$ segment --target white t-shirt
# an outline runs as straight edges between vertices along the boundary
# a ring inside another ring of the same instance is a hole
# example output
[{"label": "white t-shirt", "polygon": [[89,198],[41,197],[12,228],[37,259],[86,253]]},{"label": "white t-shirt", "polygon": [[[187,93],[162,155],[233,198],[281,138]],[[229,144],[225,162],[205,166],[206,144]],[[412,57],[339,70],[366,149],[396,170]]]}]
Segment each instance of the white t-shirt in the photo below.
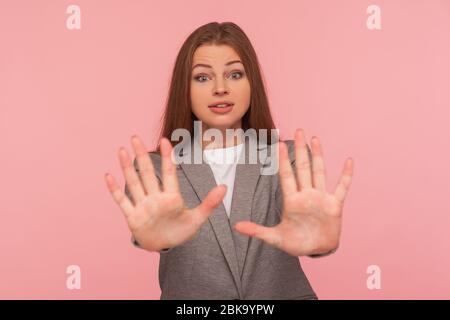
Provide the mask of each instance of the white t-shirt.
[{"label": "white t-shirt", "polygon": [[224,148],[207,149],[203,150],[204,160],[211,168],[217,185],[222,184],[227,184],[227,192],[223,200],[224,206],[228,217],[230,217],[230,212],[235,179],[236,167],[238,161],[244,144],[242,143],[235,146]]}]

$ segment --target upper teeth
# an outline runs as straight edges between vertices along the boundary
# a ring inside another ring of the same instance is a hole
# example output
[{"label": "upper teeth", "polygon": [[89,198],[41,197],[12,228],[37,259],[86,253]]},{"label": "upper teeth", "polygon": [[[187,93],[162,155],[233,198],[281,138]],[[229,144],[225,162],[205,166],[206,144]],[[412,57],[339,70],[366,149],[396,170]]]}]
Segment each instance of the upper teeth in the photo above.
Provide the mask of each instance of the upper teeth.
[{"label": "upper teeth", "polygon": [[216,105],[216,107],[225,107],[229,105],[227,104],[220,104]]}]

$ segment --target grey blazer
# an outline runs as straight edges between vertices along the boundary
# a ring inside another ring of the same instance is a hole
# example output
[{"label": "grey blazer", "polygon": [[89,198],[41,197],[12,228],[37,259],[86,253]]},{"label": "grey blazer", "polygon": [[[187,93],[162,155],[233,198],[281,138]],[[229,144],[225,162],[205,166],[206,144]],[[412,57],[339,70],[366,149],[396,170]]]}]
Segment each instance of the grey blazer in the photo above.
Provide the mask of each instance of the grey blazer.
[{"label": "grey blazer", "polygon": [[[249,164],[247,160],[246,164],[241,163],[237,164],[230,219],[227,215],[223,203],[216,208],[194,237],[181,245],[165,251],[160,251],[159,274],[159,282],[161,290],[161,299],[318,299],[302,269],[299,259],[269,245],[258,239],[241,235],[231,227],[240,220],[249,220],[267,226],[274,226],[279,223],[282,207],[282,197],[278,174],[268,175],[261,175],[260,168],[264,163]],[[208,164],[203,162],[199,164],[190,164],[182,163],[177,166],[177,174],[181,193],[188,208],[196,207],[207,194],[216,184],[212,171]],[[155,152],[149,152],[158,178],[161,184],[161,156]],[[292,165],[295,165],[294,140],[286,140]],[[132,199],[127,186],[125,186],[125,193]],[[248,161],[248,151],[241,153]],[[248,139],[243,150],[248,150]],[[133,164],[138,171],[136,158]],[[132,237],[133,244],[139,245]]]}]

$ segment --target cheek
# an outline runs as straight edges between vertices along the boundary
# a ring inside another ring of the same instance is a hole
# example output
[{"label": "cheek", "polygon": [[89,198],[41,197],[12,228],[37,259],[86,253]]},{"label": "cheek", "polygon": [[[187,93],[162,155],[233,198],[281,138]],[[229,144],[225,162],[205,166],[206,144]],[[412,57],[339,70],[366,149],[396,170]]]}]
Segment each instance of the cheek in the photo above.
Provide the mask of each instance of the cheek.
[{"label": "cheek", "polygon": [[190,91],[192,108],[195,110],[198,110],[207,103],[207,95],[206,90],[195,85],[191,85],[191,89]]},{"label": "cheek", "polygon": [[244,83],[239,83],[234,89],[235,96],[240,107],[244,113],[246,112],[249,107],[250,102],[251,98],[251,91],[250,86],[248,82],[242,82]]}]

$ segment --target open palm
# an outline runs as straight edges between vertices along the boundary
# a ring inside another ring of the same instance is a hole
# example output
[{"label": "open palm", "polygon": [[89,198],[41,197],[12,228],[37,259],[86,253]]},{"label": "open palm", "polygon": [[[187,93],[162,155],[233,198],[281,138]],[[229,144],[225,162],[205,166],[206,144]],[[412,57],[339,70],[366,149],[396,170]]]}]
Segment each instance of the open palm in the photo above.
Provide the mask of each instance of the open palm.
[{"label": "open palm", "polygon": [[236,224],[234,229],[243,234],[258,238],[275,247],[295,256],[323,254],[336,249],[339,245],[344,200],[350,186],[353,173],[353,158],[348,158],[345,163],[343,171],[334,193],[329,193],[326,189],[326,175],[322,149],[318,137],[313,137],[311,141],[312,149],[312,166],[309,158],[303,130],[299,129],[295,135],[295,164],[296,174],[294,174],[289,158],[287,147],[284,142],[280,142],[280,164],[279,173],[283,199],[283,207],[280,223],[274,227],[267,227],[248,221],[243,221]]},{"label": "open palm", "polygon": [[130,230],[141,247],[149,251],[159,251],[177,246],[191,239],[213,211],[223,200],[226,192],[226,185],[220,185],[213,188],[198,206],[191,209],[186,206],[180,191],[175,165],[172,159],[173,147],[167,138],[161,138],[162,174],[162,181],[158,181],[153,164],[142,141],[138,136],[133,136],[132,143],[136,156],[138,168],[134,168],[125,148],[119,149],[119,159],[123,173],[130,196],[124,193],[112,175],[106,174],[105,179],[109,191],[125,217]]}]

